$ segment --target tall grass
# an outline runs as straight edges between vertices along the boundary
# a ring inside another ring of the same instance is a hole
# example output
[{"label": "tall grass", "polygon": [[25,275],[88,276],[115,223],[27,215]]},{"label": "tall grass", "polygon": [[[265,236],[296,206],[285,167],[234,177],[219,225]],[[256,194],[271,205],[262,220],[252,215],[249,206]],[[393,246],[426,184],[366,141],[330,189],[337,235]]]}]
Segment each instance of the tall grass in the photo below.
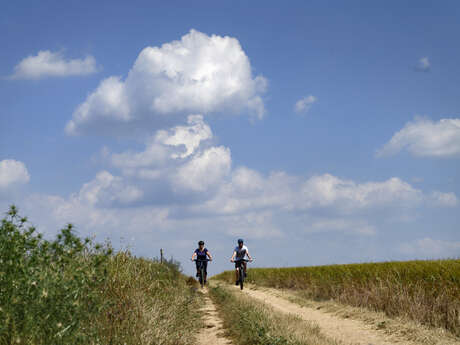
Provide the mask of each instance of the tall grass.
[{"label": "tall grass", "polygon": [[[277,268],[252,268],[248,275],[248,281],[261,286],[296,289],[301,291],[304,296],[317,300],[323,300],[332,299],[349,305],[368,308],[375,311],[383,311],[389,316],[403,316],[426,325],[445,328],[460,337],[460,260],[435,260],[427,261],[391,262],[309,267]],[[227,270],[214,278],[231,282],[234,278],[234,272]]]},{"label": "tall grass", "polygon": [[194,316],[200,304],[201,297],[192,286],[189,286],[184,276],[180,273],[178,265],[172,261],[161,263],[160,262],[133,257],[127,250],[111,257],[108,266],[109,276],[103,287],[103,296],[106,309],[94,321],[103,344],[132,344],[141,345],[145,344],[180,345],[194,344],[194,334],[198,328],[202,326],[201,321]]},{"label": "tall grass", "polygon": [[0,230],[0,344],[33,344],[38,345],[63,344],[192,344],[194,330],[201,325],[193,322],[192,314],[199,303],[199,296],[187,284],[176,263],[172,261],[161,264],[156,261],[133,257],[128,251],[114,254],[110,244],[101,245],[94,243],[89,239],[81,239],[74,234],[72,225],[66,226],[53,241],[46,240],[32,227],[27,225],[27,219],[19,215],[16,207],[12,206],[1,223]]}]

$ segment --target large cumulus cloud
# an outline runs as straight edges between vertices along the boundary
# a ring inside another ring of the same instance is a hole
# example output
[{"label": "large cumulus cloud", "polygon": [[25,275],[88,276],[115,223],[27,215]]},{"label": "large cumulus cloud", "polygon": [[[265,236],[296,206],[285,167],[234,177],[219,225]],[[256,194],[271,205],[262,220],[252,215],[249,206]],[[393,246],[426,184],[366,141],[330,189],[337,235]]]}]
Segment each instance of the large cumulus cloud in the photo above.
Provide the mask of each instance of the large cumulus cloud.
[{"label": "large cumulus cloud", "polygon": [[67,134],[77,134],[99,129],[102,124],[106,131],[109,125],[127,130],[127,122],[134,125],[148,121],[165,124],[174,117],[183,118],[186,114],[195,113],[208,114],[225,111],[233,113],[239,113],[244,110],[258,118],[263,117],[265,110],[261,96],[266,87],[266,79],[261,76],[254,77],[249,59],[236,38],[213,35],[209,36],[194,29],[179,40],[164,44],[160,47],[147,47],[142,50],[125,80],[117,76],[110,77],[102,81],[98,87],[75,111],[71,120],[67,123],[66,130]]}]

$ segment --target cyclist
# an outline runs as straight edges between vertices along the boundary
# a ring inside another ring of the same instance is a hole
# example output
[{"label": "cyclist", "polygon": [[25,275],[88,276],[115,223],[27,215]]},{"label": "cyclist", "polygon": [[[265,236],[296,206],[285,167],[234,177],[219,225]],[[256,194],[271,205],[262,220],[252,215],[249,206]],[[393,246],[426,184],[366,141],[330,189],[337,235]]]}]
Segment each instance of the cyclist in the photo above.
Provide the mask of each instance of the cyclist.
[{"label": "cyclist", "polygon": [[212,256],[208,249],[204,247],[204,241],[200,240],[198,243],[198,247],[194,252],[192,255],[191,259],[192,261],[196,259],[199,260],[205,260],[202,262],[196,261],[196,268],[197,270],[196,277],[200,277],[199,276],[200,265],[202,264],[205,272],[204,281],[206,284],[207,272],[207,261],[205,261],[209,256],[209,261],[212,261]]},{"label": "cyclist", "polygon": [[246,255],[248,257],[249,261],[252,261],[252,258],[249,253],[248,248],[244,245],[244,241],[241,238],[237,240],[238,244],[235,248],[233,252],[233,254],[230,260],[230,261],[235,263],[235,267],[236,281],[235,285],[238,285],[239,276],[238,273],[238,267],[239,269],[243,265],[244,275],[246,278],[247,263],[241,260],[245,258]]}]

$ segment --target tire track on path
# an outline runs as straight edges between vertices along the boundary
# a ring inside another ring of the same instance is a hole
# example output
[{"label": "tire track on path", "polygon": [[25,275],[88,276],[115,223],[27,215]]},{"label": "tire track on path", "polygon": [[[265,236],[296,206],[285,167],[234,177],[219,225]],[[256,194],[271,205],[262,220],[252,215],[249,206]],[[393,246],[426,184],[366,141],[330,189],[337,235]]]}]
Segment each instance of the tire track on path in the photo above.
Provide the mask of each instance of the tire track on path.
[{"label": "tire track on path", "polygon": [[228,339],[224,335],[223,321],[219,317],[215,305],[209,297],[207,288],[202,290],[204,295],[204,305],[200,310],[204,315],[203,319],[205,326],[198,334],[197,340],[198,344],[203,344],[203,339],[205,344],[220,345],[232,345],[233,343]]},{"label": "tire track on path", "polygon": [[312,308],[300,306],[274,294],[257,289],[245,288],[243,292],[253,298],[263,302],[272,307],[277,311],[284,313],[293,314],[307,321],[317,324],[323,334],[344,344],[351,345],[411,345],[420,344],[400,337],[390,336],[383,334],[371,326],[361,321],[349,319],[344,319]]}]

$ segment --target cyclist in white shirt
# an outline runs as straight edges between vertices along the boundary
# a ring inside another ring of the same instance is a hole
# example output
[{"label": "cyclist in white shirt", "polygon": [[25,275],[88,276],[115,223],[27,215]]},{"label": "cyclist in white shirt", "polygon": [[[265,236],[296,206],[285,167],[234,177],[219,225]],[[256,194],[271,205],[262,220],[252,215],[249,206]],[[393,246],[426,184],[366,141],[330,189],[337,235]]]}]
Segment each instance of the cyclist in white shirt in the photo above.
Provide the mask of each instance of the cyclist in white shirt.
[{"label": "cyclist in white shirt", "polygon": [[238,273],[238,268],[242,267],[243,265],[244,273],[245,278],[246,276],[247,263],[242,260],[247,256],[250,262],[251,260],[252,262],[252,258],[249,253],[247,246],[244,245],[244,243],[243,239],[238,239],[238,246],[235,247],[233,254],[230,260],[230,261],[235,263],[235,267],[236,281],[235,285],[238,285],[239,276]]}]

